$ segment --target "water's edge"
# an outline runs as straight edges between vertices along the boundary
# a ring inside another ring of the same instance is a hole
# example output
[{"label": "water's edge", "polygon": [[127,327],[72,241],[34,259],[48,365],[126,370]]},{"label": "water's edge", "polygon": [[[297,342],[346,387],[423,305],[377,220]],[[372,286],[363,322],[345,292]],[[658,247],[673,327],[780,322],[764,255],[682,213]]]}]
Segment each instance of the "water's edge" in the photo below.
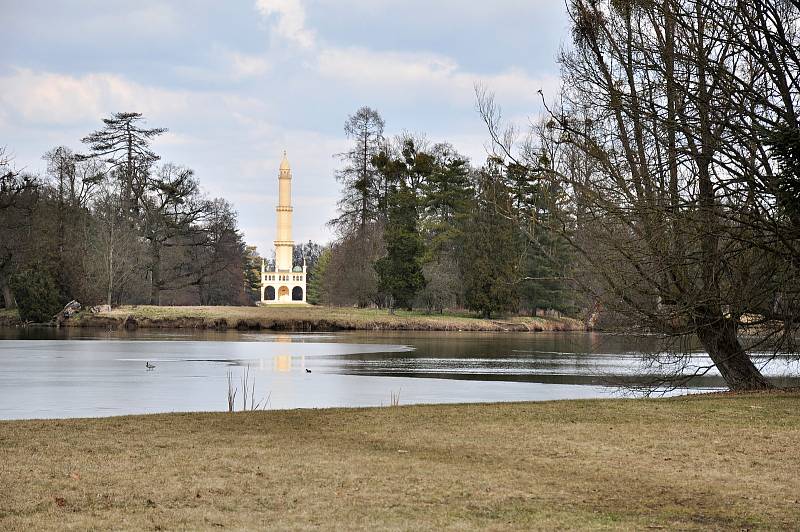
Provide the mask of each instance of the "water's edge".
[{"label": "water's edge", "polygon": [[[95,314],[83,311],[67,319],[60,318],[51,326],[94,328],[109,330],[135,330],[141,328],[257,331],[262,330],[288,332],[328,332],[357,330],[370,331],[466,331],[501,332],[586,331],[587,327],[581,320],[565,317],[514,317],[487,319],[471,317],[430,314],[409,315],[333,307],[299,307],[281,308],[259,307],[172,307],[130,306],[117,308],[110,312]],[[27,326],[12,314],[0,314],[0,326]]]}]

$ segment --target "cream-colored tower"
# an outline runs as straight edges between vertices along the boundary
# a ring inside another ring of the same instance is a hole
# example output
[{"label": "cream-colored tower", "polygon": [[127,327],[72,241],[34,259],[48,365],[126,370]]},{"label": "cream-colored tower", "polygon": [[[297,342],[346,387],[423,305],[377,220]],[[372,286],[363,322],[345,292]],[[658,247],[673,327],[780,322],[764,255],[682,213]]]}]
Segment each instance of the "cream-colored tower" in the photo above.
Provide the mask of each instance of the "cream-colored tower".
[{"label": "cream-colored tower", "polygon": [[281,272],[286,272],[291,271],[293,265],[292,263],[293,247],[294,243],[292,239],[292,213],[293,209],[291,205],[291,170],[285,151],[280,164],[279,177],[279,202],[276,208],[277,218],[277,238],[274,242],[276,257],[276,271]]},{"label": "cream-colored tower", "polygon": [[261,304],[289,303],[306,304],[306,266],[304,260],[302,265],[293,266],[292,214],[293,210],[291,203],[291,170],[285,151],[280,166],[278,181],[279,185],[279,200],[276,208],[277,226],[276,240],[274,241],[276,258],[274,271],[266,271],[266,262],[262,260],[261,277]]}]

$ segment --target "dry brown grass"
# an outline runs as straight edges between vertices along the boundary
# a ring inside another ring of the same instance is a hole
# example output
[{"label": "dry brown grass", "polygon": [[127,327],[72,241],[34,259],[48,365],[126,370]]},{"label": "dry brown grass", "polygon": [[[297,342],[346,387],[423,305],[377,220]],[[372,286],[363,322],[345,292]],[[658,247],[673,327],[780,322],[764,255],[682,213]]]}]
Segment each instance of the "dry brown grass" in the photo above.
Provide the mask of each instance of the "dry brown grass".
[{"label": "dry brown grass", "polygon": [[122,306],[107,313],[95,315],[84,313],[66,324],[77,326],[123,327],[126,321],[138,327],[191,328],[222,328],[297,330],[334,330],[338,329],[383,330],[503,331],[533,331],[584,330],[583,322],[568,318],[514,317],[486,320],[463,314],[427,314],[420,312],[398,311],[392,316],[386,310],[292,305],[263,307],[187,306]]},{"label": "dry brown grass", "polygon": [[0,529],[237,529],[250,528],[301,529],[644,529],[650,527],[676,529],[795,529],[800,521],[800,395],[694,397],[664,400],[624,400],[320,410],[139,416],[84,420],[0,422]]},{"label": "dry brown grass", "polygon": [[15,326],[21,323],[17,309],[12,309],[0,308],[0,326]]}]

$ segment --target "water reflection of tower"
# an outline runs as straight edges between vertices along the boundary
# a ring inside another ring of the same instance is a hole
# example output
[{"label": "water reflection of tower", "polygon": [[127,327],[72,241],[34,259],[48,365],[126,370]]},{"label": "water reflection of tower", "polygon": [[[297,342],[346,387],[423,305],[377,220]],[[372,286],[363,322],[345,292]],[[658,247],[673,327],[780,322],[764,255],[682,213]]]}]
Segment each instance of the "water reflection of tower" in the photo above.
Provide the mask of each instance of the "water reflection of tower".
[{"label": "water reflection of tower", "polygon": [[[291,372],[293,365],[293,355],[285,352],[284,353],[278,354],[273,357],[273,368],[275,372]],[[293,339],[291,335],[276,335],[274,339],[275,343],[292,343]],[[300,369],[302,370],[305,366],[304,356],[300,356]]]},{"label": "water reflection of tower", "polygon": [[291,355],[284,354],[274,356],[274,371],[279,372],[287,372],[291,371],[292,362],[291,359]]}]

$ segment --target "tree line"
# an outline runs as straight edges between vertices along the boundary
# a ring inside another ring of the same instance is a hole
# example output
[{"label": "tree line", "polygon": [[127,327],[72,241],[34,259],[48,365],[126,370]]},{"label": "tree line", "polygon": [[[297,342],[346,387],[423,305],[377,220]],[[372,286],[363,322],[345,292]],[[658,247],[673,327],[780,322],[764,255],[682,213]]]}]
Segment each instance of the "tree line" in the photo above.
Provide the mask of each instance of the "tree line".
[{"label": "tree line", "polygon": [[552,211],[562,209],[559,187],[532,181],[523,165],[506,165],[494,156],[478,168],[448,143],[431,143],[422,135],[402,134],[388,139],[384,134],[385,124],[378,111],[364,106],[349,117],[343,129],[352,142],[350,150],[340,155],[343,164],[336,177],[343,187],[337,217],[331,222],[338,239],[322,253],[313,289],[316,297],[329,304],[429,310],[468,309],[487,317],[503,313],[542,310],[573,312],[577,305],[576,294],[570,287],[570,249],[550,225],[559,218]]},{"label": "tree line", "polygon": [[163,163],[151,147],[152,140],[167,131],[162,128],[147,128],[142,114],[125,112],[104,119],[102,127],[81,139],[85,149],[79,154],[61,145],[45,153],[46,171],[42,176],[16,170],[4,149],[0,155],[0,285],[5,306],[12,309],[19,302],[21,310],[36,309],[28,319],[45,322],[68,300],[113,305],[122,303],[177,304],[249,304],[253,298],[252,284],[259,281],[246,274],[248,263],[259,262],[254,249],[245,246],[232,205],[224,199],[207,197],[200,189],[199,182],[190,168],[172,163]]}]

